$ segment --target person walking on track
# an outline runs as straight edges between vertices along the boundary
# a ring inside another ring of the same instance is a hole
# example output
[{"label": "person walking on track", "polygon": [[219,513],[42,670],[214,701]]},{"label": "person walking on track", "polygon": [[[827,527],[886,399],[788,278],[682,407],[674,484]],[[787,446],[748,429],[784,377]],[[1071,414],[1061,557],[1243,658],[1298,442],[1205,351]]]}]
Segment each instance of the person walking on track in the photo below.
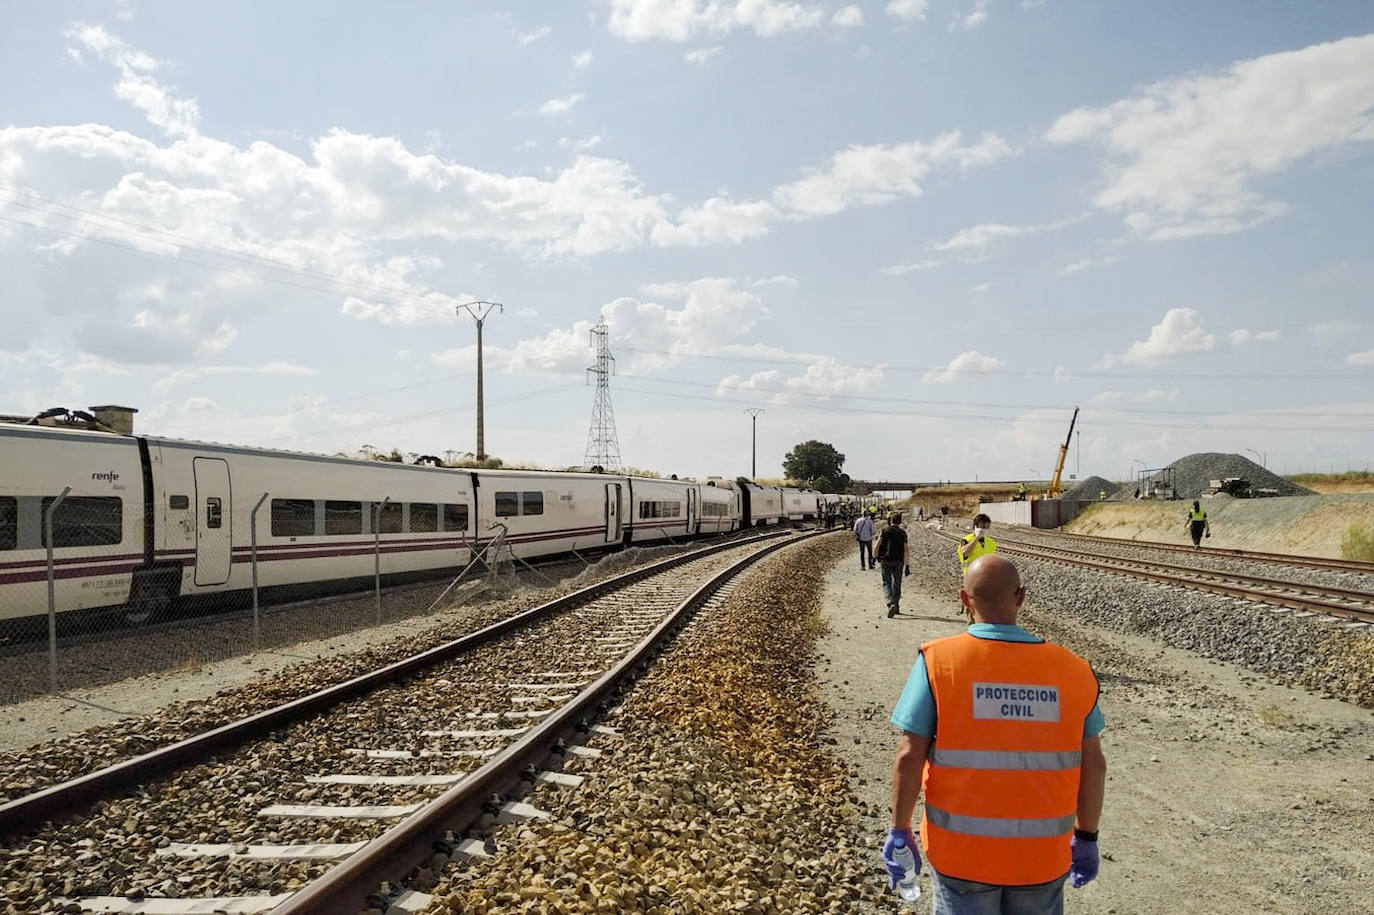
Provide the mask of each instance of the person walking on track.
[{"label": "person walking on track", "polygon": [[[853,528],[856,540],[858,544],[861,570],[874,568],[873,552],[872,548],[873,544],[874,527],[872,517],[865,511],[855,520]],[[864,564],[866,556],[867,565]]]},{"label": "person walking on track", "polygon": [[997,552],[997,542],[987,534],[992,524],[990,517],[985,514],[980,513],[973,518],[973,532],[965,537],[957,549],[962,571],[966,572],[971,562],[985,555]]},{"label": "person walking on track", "polygon": [[908,536],[901,526],[901,513],[894,512],[888,516],[888,523],[879,536],[875,552],[877,558],[881,565],[883,588],[887,606],[887,616],[890,618],[899,613],[903,574],[910,575]]},{"label": "person walking on track", "polygon": [[[911,823],[919,796],[925,794],[920,841],[932,870],[933,915],[1062,915],[1065,877],[1077,888],[1096,878],[1099,869],[1098,830],[1106,783],[1106,763],[1099,736],[1106,723],[1097,705],[1099,684],[1087,662],[1065,649],[1035,637],[1015,623],[1027,593],[1012,562],[990,554],[970,563],[959,597],[974,619],[965,633],[924,643],[890,720],[902,731],[893,766],[892,823],[882,854],[892,885],[913,878],[897,858],[903,845],[917,852]],[[918,852],[913,865],[919,875],[922,860]]]},{"label": "person walking on track", "polygon": [[1189,530],[1195,549],[1200,548],[1201,540],[1205,534],[1210,539],[1210,529],[1206,511],[1200,507],[1199,501],[1195,500],[1192,504],[1192,508],[1189,512],[1185,525]]}]

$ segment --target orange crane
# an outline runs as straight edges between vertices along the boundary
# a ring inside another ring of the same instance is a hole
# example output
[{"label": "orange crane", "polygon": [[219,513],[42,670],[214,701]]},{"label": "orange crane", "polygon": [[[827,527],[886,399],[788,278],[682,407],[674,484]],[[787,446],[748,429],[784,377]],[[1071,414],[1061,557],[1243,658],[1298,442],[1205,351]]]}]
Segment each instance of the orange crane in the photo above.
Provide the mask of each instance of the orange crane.
[{"label": "orange crane", "polygon": [[1062,495],[1063,489],[1061,479],[1079,409],[1076,405],[1071,422],[1068,434],[1064,443],[1060,448],[1052,480],[1047,494],[1048,498],[1057,498]]}]

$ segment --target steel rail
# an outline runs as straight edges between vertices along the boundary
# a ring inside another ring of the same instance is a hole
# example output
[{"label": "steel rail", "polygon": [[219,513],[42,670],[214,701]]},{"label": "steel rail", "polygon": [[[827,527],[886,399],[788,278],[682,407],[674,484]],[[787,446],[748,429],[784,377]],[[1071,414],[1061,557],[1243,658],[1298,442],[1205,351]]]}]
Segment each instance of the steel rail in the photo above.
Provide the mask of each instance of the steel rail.
[{"label": "steel rail", "polygon": [[443,794],[272,910],[272,915],[332,915],[365,909],[367,897],[383,884],[399,882],[434,853],[435,843],[451,832],[460,832],[480,818],[484,805],[494,795],[506,795],[520,782],[522,773],[546,759],[559,741],[573,736],[584,726],[588,714],[634,675],[723,584],[760,559],[784,547],[824,534],[820,530],[767,545],[709,579],[688,597],[651,632],[626,657],[553,714]]},{"label": "steel rail", "polygon": [[223,750],[240,745],[288,724],[316,715],[341,702],[360,696],[477,648],[505,634],[647,578],[713,554],[753,543],[788,536],[789,532],[779,531],[749,539],[717,544],[669,558],[589,586],[481,629],[372,671],[158,749],[0,804],[0,838],[11,838],[43,822],[73,814],[89,803],[126,787],[202,761]]},{"label": "steel rail", "polygon": [[1151,560],[1096,554],[1070,548],[1018,540],[1001,539],[998,544],[1011,544],[1018,548],[1050,551],[1089,558],[1104,563],[1124,563],[1165,570],[1177,570],[1202,577],[1309,594],[1322,598],[1332,598],[1366,605],[1374,613],[1374,592],[1269,578],[1241,573],[1226,572],[1179,565],[1172,565]]},{"label": "steel rail", "polygon": [[1335,570],[1359,574],[1374,574],[1374,562],[1303,556],[1294,554],[1253,551],[1231,548],[1206,547],[1194,548],[1184,544],[1157,541],[1129,539],[1077,533],[1042,531],[1046,536],[1072,538],[1123,546],[1133,546],[1175,552],[1182,552],[1248,561],[1281,564],[1303,567]]},{"label": "steel rail", "polygon": [[[1173,567],[1144,560],[1132,560],[1119,557],[1102,557],[1080,558],[1087,554],[1055,547],[1042,547],[1001,539],[998,543],[999,552],[1011,553],[1091,570],[1123,574],[1151,581],[1284,607],[1374,624],[1374,609],[1354,608],[1317,599],[1292,596],[1248,586],[1222,584],[1179,572],[1218,577],[1245,578],[1283,588],[1318,588],[1291,582],[1208,572],[1182,567]],[[1374,595],[1348,591],[1359,595],[1367,602],[1374,601]],[[940,531],[940,536],[959,542],[962,538]],[[1141,566],[1173,571],[1158,572]]]}]

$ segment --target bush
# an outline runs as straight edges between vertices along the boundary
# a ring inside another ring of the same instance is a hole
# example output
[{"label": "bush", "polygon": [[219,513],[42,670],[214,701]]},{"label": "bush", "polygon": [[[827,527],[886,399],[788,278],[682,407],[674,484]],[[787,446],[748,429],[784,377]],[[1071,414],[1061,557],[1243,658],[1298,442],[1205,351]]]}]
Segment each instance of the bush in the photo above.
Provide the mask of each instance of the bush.
[{"label": "bush", "polygon": [[1342,557],[1347,560],[1374,561],[1374,530],[1361,523],[1352,523],[1343,537],[1341,547]]}]

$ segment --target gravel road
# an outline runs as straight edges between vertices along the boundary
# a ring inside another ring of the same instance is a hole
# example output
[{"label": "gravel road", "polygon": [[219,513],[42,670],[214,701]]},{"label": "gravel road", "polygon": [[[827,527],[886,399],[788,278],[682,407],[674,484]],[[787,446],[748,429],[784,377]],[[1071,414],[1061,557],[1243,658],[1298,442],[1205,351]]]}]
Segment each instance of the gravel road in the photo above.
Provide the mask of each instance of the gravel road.
[{"label": "gravel road", "polygon": [[[1079,653],[1092,663],[1101,680],[1109,777],[1102,829],[1102,876],[1087,888],[1067,891],[1066,911],[1130,913],[1226,912],[1343,913],[1366,911],[1374,893],[1374,869],[1367,838],[1374,826],[1374,721],[1369,711],[1258,676],[1253,671],[1166,645],[1135,630],[1143,601],[1177,605],[1193,616],[1209,615],[1187,595],[1130,583],[1111,588],[1107,576],[1049,566],[1026,570],[1031,594],[1022,620],[1026,627]],[[854,770],[867,841],[880,842],[888,824],[891,758],[899,734],[887,721],[922,640],[961,632],[953,545],[922,530],[913,532],[913,569],[899,618],[885,618],[878,573],[860,571],[849,556],[827,578],[822,611],[833,633],[821,648],[821,697],[837,712],[829,734]],[[1244,626],[1237,606],[1218,626]]]}]

